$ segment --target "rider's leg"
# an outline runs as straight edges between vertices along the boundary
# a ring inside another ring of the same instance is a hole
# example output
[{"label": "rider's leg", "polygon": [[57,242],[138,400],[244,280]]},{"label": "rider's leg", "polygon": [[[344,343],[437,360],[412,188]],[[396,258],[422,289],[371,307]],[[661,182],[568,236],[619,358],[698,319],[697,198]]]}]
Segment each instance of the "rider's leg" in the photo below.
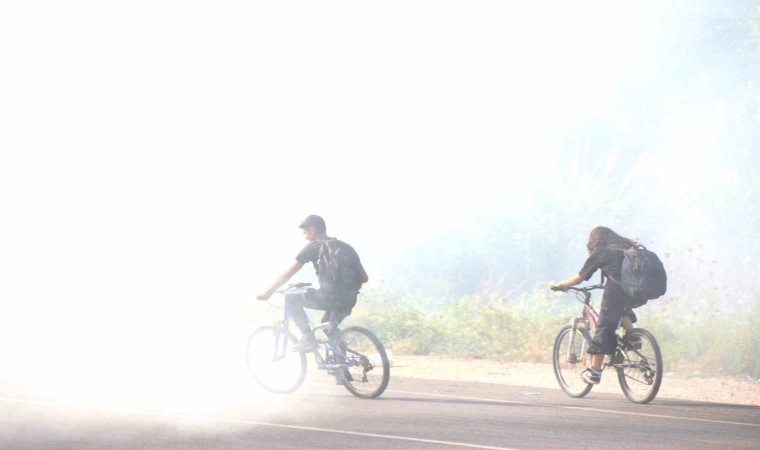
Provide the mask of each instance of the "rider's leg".
[{"label": "rider's leg", "polygon": [[322,323],[330,322],[335,325],[333,325],[329,328],[324,329],[325,333],[331,341],[335,339],[339,332],[338,325],[347,317],[351,314],[351,309],[332,309],[334,310],[325,311],[321,319]]},{"label": "rider's leg", "polygon": [[304,337],[309,340],[316,341],[316,337],[310,327],[309,320],[304,308],[316,310],[329,311],[335,309],[335,302],[331,297],[326,295],[321,291],[310,288],[299,294],[290,294],[285,297],[285,305],[294,322],[301,331]]},{"label": "rider's leg", "polygon": [[299,293],[289,294],[285,296],[285,307],[292,319],[303,335],[304,339],[312,341],[316,341],[314,334],[310,329],[308,316],[306,314],[304,308],[306,301],[306,297],[309,292]]},{"label": "rider's leg", "polygon": [[[335,342],[340,332],[338,326],[344,319],[350,315],[352,309],[337,309],[339,310],[326,311],[322,318],[322,322],[330,322],[334,325],[324,330],[330,340],[337,348],[335,355],[335,363],[342,363],[346,360],[340,355],[346,352],[344,344]],[[335,371],[336,384],[340,385],[353,380],[351,373],[347,367],[343,367]]]},{"label": "rider's leg", "polygon": [[332,309],[334,306],[331,299],[318,290],[310,288],[299,294],[290,294],[285,297],[285,306],[294,322],[301,331],[305,338],[315,341],[316,339],[310,326],[308,317],[304,309],[305,308],[324,311]]},{"label": "rider's leg", "polygon": [[617,339],[615,332],[621,321],[621,317],[625,310],[625,304],[606,287],[600,308],[599,319],[595,333],[590,347],[588,353],[592,355],[591,366],[597,374],[601,371],[605,355],[613,355],[616,348]]},{"label": "rider's leg", "polygon": [[637,322],[637,317],[633,310],[629,307],[627,307],[624,312],[621,319],[621,326],[627,331],[629,331],[636,327],[635,323]]},{"label": "rider's leg", "polygon": [[631,316],[625,315],[621,318],[621,326],[627,331],[628,331],[634,328],[633,322],[630,317]]},{"label": "rider's leg", "polygon": [[[626,334],[637,327],[636,323],[637,319],[636,315],[633,310],[629,306],[625,311],[621,319],[621,325],[625,330]],[[636,350],[641,349],[641,339],[640,335],[630,335],[626,340],[627,344],[626,348]]]}]

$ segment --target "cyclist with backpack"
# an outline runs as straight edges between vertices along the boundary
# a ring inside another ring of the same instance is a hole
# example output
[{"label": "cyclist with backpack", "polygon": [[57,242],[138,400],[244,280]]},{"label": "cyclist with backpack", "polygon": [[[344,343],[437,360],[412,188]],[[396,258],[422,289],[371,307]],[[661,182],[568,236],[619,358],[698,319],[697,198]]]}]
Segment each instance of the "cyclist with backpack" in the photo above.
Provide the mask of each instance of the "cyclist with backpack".
[{"label": "cyclist with backpack", "polygon": [[301,293],[288,294],[285,298],[285,306],[292,318],[303,334],[302,340],[291,349],[305,353],[317,350],[316,338],[310,327],[305,308],[325,311],[321,322],[333,321],[339,323],[351,314],[352,309],[356,304],[358,293],[363,283],[368,282],[368,276],[355,250],[348,244],[327,235],[325,221],[321,216],[309,215],[299,225],[308,243],[296,256],[293,265],[275,280],[271,287],[256,297],[261,300],[266,300],[283,285],[308,262],[312,263],[316,271],[320,287],[319,289],[308,288]]},{"label": "cyclist with backpack", "polygon": [[655,254],[647,250],[635,241],[621,236],[609,228],[597,225],[590,233],[587,245],[589,256],[578,274],[551,286],[552,290],[566,291],[568,287],[574,286],[590,279],[597,270],[601,270],[606,279],[597,328],[588,352],[592,355],[591,366],[580,375],[588,384],[599,384],[604,356],[614,354],[616,345],[615,331],[620,323],[626,330],[633,329],[637,317],[631,309],[643,305],[650,299],[656,298],[665,293],[666,276],[662,264]]}]

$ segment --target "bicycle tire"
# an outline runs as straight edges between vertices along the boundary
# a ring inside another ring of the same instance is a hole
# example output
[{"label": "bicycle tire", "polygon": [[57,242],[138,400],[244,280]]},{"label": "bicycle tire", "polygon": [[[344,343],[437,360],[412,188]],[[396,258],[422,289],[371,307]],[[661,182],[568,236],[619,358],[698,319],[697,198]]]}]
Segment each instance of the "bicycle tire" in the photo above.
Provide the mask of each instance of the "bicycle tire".
[{"label": "bicycle tire", "polygon": [[[552,358],[555,376],[562,390],[571,397],[576,398],[581,398],[588,394],[592,389],[593,385],[587,383],[581,379],[580,374],[582,371],[591,366],[591,357],[586,352],[588,345],[582,333],[577,330],[573,330],[573,325],[566,325],[560,331],[555,340]],[[572,341],[573,348],[570,350],[571,338],[575,335]]]},{"label": "bicycle tire", "polygon": [[[304,381],[307,367],[306,355],[302,353],[289,351],[288,345],[296,343],[297,340],[290,331],[269,326],[256,329],[251,335],[246,346],[246,358],[250,373],[260,386],[272,393],[283,394],[291,393],[300,387]],[[277,337],[286,338],[279,346]]]},{"label": "bicycle tire", "polygon": [[[381,395],[387,387],[390,379],[390,363],[384,347],[380,340],[371,332],[363,327],[351,326],[342,330],[336,338],[336,348],[346,354],[346,359],[342,362],[346,364],[344,372],[338,374],[345,388],[356,397],[367,399],[374,399]],[[381,369],[378,374],[377,368]]]},{"label": "bicycle tire", "polygon": [[[661,385],[663,374],[663,363],[660,347],[651,332],[641,328],[636,328],[627,332],[623,339],[623,343],[625,348],[624,361],[617,369],[619,383],[624,394],[631,402],[642,404],[648,403],[656,397]],[[640,349],[632,348],[629,344],[634,336],[638,336],[641,342]],[[653,368],[652,361],[655,364]]]}]

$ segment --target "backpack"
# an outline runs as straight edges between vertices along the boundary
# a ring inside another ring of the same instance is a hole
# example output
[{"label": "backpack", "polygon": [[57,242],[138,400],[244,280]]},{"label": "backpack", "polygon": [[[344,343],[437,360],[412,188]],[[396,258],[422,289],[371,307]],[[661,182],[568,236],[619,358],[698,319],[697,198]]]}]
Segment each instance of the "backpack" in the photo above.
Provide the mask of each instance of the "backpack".
[{"label": "backpack", "polygon": [[331,238],[322,242],[315,267],[321,289],[331,294],[356,294],[362,286],[362,280],[359,257],[356,251],[348,244],[335,238]]},{"label": "backpack", "polygon": [[654,252],[647,250],[644,246],[638,245],[624,251],[624,256],[619,283],[623,290],[628,296],[641,300],[650,300],[655,299],[665,294],[667,287],[667,276],[663,264],[657,255]]}]

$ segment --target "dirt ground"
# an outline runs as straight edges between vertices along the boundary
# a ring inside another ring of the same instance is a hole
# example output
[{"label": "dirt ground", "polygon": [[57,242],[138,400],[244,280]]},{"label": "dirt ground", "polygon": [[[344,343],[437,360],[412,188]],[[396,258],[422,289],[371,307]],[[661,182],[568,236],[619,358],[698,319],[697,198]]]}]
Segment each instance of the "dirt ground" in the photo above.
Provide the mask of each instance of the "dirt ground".
[{"label": "dirt ground", "polygon": [[[460,381],[470,381],[516,385],[521,386],[559,389],[551,364],[515,363],[476,359],[461,359],[438,356],[424,356],[392,355],[392,376]],[[666,372],[657,398],[675,399],[760,406],[760,381],[725,377],[706,377]],[[601,385],[594,387],[595,391],[622,394],[615,373],[603,374]]]}]

